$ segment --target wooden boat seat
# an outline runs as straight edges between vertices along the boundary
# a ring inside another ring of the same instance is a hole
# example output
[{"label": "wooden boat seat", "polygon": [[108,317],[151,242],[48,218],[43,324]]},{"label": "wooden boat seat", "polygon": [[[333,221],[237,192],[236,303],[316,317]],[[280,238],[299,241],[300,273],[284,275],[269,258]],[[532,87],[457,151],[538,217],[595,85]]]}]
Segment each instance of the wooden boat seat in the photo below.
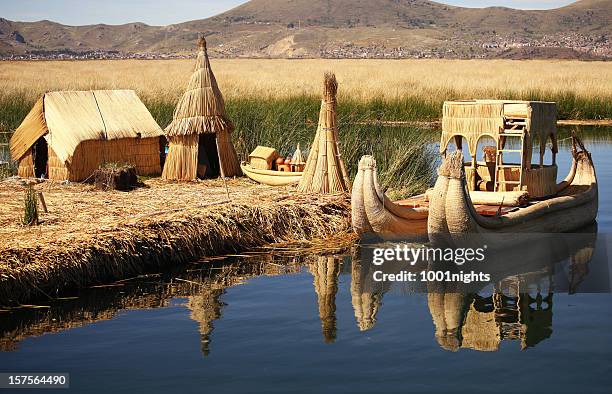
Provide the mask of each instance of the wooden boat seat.
[{"label": "wooden boat seat", "polygon": [[[495,216],[499,212],[503,215],[512,212],[516,211],[521,208],[515,207],[502,207],[500,211],[499,206],[493,205],[476,205],[475,208],[478,213],[484,216]],[[414,208],[418,208],[429,207],[429,202],[424,199],[426,198],[422,195],[417,196],[402,200],[395,201],[396,204],[407,207]]]}]

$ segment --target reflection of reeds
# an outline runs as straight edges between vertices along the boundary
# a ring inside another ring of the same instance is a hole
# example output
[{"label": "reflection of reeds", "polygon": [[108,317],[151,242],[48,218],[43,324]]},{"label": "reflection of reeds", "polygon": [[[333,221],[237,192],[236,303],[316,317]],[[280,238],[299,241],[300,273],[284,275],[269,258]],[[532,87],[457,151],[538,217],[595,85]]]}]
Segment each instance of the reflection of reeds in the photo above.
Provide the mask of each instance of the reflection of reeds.
[{"label": "reflection of reeds", "polygon": [[14,309],[10,311],[10,318],[0,320],[0,351],[12,351],[16,349],[17,343],[29,337],[58,332],[114,318],[121,310],[164,308],[172,297],[189,297],[187,306],[190,310],[190,316],[199,323],[202,335],[202,350],[207,350],[211,332],[206,327],[212,328],[213,320],[221,316],[221,304],[218,297],[226,288],[242,284],[250,278],[263,275],[270,276],[293,274],[300,272],[300,265],[291,259],[283,259],[270,255],[260,255],[248,259],[231,262],[225,261],[220,266],[207,261],[202,263],[202,269],[193,269],[198,265],[191,264],[171,273],[147,275],[129,280],[125,280],[102,287],[98,287],[81,291],[78,298],[59,301],[46,308],[30,308]]}]

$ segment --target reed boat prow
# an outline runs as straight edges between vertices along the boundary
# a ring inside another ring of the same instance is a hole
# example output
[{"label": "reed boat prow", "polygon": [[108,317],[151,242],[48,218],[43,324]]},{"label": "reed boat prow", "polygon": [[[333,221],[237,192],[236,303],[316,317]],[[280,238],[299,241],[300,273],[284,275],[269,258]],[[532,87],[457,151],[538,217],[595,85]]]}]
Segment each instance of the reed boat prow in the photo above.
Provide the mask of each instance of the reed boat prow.
[{"label": "reed boat prow", "polygon": [[243,173],[249,178],[259,183],[271,186],[282,186],[295,185],[299,183],[301,178],[302,178],[303,172],[290,172],[269,170],[253,168],[249,163],[242,162],[240,167]]},{"label": "reed boat prow", "polygon": [[412,208],[392,202],[382,191],[377,178],[376,162],[372,156],[363,156],[360,161],[358,171],[353,184],[351,200],[353,230],[360,235],[371,233],[384,236],[409,236],[417,234],[425,234],[427,230],[428,209],[423,207]]},{"label": "reed boat prow", "polygon": [[512,233],[517,234],[550,233],[568,232],[582,227],[595,221],[598,209],[598,189],[595,171],[591,156],[579,139],[573,136],[573,163],[568,177],[557,185],[557,193],[547,198],[543,198],[505,214],[486,217],[476,212],[468,191],[462,153],[458,151],[448,155],[444,160],[449,172],[444,214],[439,214],[439,205],[430,206],[429,226],[437,228],[447,228],[451,236],[470,233],[483,234]]}]

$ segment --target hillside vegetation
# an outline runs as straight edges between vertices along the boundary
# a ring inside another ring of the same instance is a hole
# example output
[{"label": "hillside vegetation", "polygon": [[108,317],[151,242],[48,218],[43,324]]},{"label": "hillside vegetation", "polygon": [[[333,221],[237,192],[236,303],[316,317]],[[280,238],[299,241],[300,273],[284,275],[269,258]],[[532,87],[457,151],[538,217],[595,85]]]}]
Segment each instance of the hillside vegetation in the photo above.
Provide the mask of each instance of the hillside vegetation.
[{"label": "hillside vegetation", "polygon": [[[112,26],[102,24],[87,26],[67,26],[49,21],[31,22],[15,22],[0,18],[0,55],[67,50],[78,52],[93,50],[129,52],[153,52],[184,53],[191,50],[198,33],[203,32],[208,36],[213,52],[230,57],[242,56],[257,57],[342,57],[359,56],[374,57],[390,55],[402,57],[407,53],[433,54],[437,56],[456,57],[497,56],[497,52],[489,53],[480,47],[485,42],[514,43],[537,43],[544,46],[609,49],[612,30],[612,0],[583,0],[562,8],[542,11],[527,11],[496,7],[481,9],[455,7],[423,0],[252,0],[234,9],[213,17],[160,27],[137,23]],[[546,52],[552,56],[559,55],[555,52]]]}]

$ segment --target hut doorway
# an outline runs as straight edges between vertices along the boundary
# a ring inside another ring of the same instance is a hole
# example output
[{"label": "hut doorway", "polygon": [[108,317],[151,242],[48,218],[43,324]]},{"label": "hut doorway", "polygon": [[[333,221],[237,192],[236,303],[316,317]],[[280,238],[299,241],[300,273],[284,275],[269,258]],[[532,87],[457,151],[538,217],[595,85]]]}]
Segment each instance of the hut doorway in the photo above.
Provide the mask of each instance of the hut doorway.
[{"label": "hut doorway", "polygon": [[160,167],[163,168],[165,163],[166,157],[168,153],[168,142],[166,137],[164,136],[160,136],[159,139],[159,145],[160,163]]},{"label": "hut doorway", "polygon": [[198,157],[198,167],[197,174],[198,178],[215,178],[220,176],[219,160],[216,142],[216,134],[212,133],[199,134]]},{"label": "hut doorway", "polygon": [[36,178],[48,178],[48,146],[46,140],[41,136],[32,147],[32,156],[34,167],[34,174]]}]

